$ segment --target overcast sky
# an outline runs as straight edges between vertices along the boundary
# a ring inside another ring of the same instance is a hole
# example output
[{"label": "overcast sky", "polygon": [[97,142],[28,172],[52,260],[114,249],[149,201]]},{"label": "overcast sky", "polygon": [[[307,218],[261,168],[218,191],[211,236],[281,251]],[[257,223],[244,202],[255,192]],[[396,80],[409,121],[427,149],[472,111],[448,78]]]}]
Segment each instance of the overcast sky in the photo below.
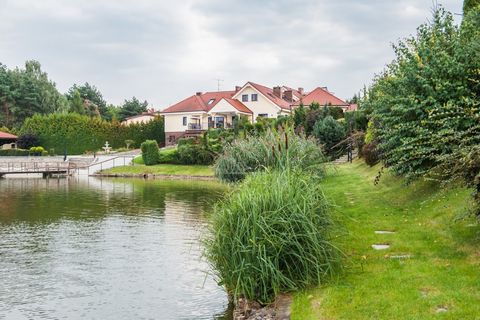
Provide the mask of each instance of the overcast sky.
[{"label": "overcast sky", "polygon": [[[221,90],[229,90],[248,81],[256,82],[269,86],[283,84],[308,90],[318,86],[325,86],[342,98],[349,98],[371,80],[393,57],[391,43],[415,32],[416,27],[431,16],[432,0],[245,0],[239,1],[217,0],[180,1],[114,0],[0,0],[0,62],[10,67],[22,66],[26,60],[37,59],[61,92],[65,92],[72,84],[88,82],[98,87],[108,102],[117,104],[132,96],[147,100],[157,109],[162,109],[198,91],[217,91],[217,79],[222,79]],[[457,13],[461,12],[462,0],[438,0],[447,10]]]}]

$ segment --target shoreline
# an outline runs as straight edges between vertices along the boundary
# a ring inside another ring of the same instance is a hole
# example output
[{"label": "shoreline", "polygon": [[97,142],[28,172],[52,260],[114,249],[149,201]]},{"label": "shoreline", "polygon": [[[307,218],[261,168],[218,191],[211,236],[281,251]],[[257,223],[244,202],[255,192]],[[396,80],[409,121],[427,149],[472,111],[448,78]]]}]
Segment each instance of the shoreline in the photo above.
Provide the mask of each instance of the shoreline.
[{"label": "shoreline", "polygon": [[190,180],[211,181],[220,181],[216,177],[212,176],[188,175],[179,175],[159,174],[137,173],[96,173],[88,176],[96,177],[125,178],[135,178],[152,179],[175,180]]}]

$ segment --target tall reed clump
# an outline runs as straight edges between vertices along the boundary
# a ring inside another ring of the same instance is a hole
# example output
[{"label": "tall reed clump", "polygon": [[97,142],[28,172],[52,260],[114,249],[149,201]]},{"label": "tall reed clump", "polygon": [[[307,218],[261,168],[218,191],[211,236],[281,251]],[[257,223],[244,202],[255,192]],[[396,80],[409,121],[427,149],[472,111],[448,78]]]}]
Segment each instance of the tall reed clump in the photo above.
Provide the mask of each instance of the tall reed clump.
[{"label": "tall reed clump", "polygon": [[232,143],[225,146],[223,152],[217,159],[215,163],[215,175],[221,180],[227,182],[236,182],[244,179],[248,173],[266,169],[267,168],[281,168],[287,166],[291,168],[300,168],[317,176],[323,176],[324,172],[323,164],[326,161],[321,149],[313,138],[306,138],[305,136],[295,134],[292,128],[278,131],[269,129],[265,134],[257,137],[250,136],[243,139],[237,139]]},{"label": "tall reed clump", "polygon": [[207,256],[217,277],[235,299],[241,296],[264,303],[271,302],[278,293],[297,290],[313,285],[317,285],[336,268],[338,260],[338,251],[330,242],[330,227],[332,223],[329,217],[326,201],[316,179],[304,171],[287,169],[252,173],[221,202],[215,207],[211,225],[210,236],[206,241],[206,250]]}]

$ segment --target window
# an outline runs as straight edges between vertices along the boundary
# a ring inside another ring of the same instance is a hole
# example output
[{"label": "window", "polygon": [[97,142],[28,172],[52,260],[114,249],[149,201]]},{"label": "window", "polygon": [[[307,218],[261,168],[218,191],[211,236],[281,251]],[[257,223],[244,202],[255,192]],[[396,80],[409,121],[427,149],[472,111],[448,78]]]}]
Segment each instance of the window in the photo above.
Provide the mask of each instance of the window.
[{"label": "window", "polygon": [[213,97],[212,99],[211,99],[208,101],[208,105],[212,104],[215,100]]},{"label": "window", "polygon": [[251,97],[251,101],[258,101],[258,94],[252,94]]},{"label": "window", "polygon": [[183,126],[186,126],[187,124],[187,117],[183,117]]},{"label": "window", "polygon": [[262,113],[263,114],[258,114],[258,117],[263,118],[268,118],[268,114]]},{"label": "window", "polygon": [[224,128],[224,117],[222,116],[218,117],[215,117],[215,128]]},{"label": "window", "polygon": [[248,94],[244,94],[243,96],[242,94],[242,102],[248,102]]}]

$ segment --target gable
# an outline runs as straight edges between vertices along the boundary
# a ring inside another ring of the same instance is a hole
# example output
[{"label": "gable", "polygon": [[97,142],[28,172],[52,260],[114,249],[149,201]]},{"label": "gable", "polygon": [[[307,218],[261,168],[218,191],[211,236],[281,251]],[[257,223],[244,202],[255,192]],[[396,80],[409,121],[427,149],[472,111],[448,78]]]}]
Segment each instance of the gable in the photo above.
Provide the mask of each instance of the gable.
[{"label": "gable", "polygon": [[161,113],[171,113],[194,112],[208,112],[212,108],[223,98],[229,98],[236,92],[232,91],[221,91],[217,92],[198,93],[183,100],[163,110]]},{"label": "gable", "polygon": [[[270,104],[277,109],[282,109],[279,105],[272,101],[272,98],[265,94],[260,90],[259,85],[255,86],[252,82],[247,82],[232,98],[232,99],[236,99],[245,104],[246,103],[242,101],[242,95],[247,93],[250,97],[252,92],[252,90],[259,95],[259,100],[261,95],[265,101],[266,101]],[[249,104],[246,105],[250,108]]]},{"label": "gable", "polygon": [[235,99],[223,98],[211,109],[210,109],[209,113],[215,113],[228,112],[228,113],[232,112],[237,113],[252,114],[253,112],[241,102]]}]

